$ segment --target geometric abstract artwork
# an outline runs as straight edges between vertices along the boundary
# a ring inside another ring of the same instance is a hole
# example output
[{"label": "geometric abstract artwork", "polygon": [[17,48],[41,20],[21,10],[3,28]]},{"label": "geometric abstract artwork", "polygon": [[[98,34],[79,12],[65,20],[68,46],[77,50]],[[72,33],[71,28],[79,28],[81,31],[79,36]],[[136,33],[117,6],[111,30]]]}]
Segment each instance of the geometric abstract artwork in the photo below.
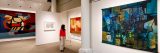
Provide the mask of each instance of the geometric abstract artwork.
[{"label": "geometric abstract artwork", "polygon": [[74,33],[79,34],[81,33],[81,17],[76,17],[74,18],[70,18],[70,33]]},{"label": "geometric abstract artwork", "polygon": [[119,46],[130,48],[142,50],[152,52],[157,53],[158,44],[157,41],[158,41],[157,38],[157,0],[148,0],[146,1],[135,3],[119,6],[108,8],[102,9],[102,27],[102,43],[104,43]]},{"label": "geometric abstract artwork", "polygon": [[25,12],[12,11],[8,10],[0,10],[0,39],[8,38],[21,37],[35,36],[35,13]]}]

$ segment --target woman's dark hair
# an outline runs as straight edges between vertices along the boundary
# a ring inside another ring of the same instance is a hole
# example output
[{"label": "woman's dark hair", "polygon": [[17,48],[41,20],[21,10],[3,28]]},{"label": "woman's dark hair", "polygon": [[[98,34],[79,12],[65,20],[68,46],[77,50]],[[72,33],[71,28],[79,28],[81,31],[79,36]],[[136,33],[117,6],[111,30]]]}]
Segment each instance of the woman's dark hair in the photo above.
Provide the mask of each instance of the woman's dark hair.
[{"label": "woman's dark hair", "polygon": [[63,23],[61,26],[62,31],[63,30],[65,30],[65,25]]}]

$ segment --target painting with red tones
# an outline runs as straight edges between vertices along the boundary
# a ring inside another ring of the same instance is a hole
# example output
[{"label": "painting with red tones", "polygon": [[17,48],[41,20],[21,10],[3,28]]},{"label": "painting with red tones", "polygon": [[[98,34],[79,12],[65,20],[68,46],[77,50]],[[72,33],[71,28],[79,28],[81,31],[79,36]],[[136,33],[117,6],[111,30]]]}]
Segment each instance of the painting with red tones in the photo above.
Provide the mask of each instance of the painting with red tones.
[{"label": "painting with red tones", "polygon": [[22,37],[35,36],[35,13],[27,12],[12,11],[10,10],[0,10],[0,39],[9,38]]},{"label": "painting with red tones", "polygon": [[81,32],[81,17],[74,17],[76,18],[71,18],[70,21],[70,33],[75,33],[80,34]]}]

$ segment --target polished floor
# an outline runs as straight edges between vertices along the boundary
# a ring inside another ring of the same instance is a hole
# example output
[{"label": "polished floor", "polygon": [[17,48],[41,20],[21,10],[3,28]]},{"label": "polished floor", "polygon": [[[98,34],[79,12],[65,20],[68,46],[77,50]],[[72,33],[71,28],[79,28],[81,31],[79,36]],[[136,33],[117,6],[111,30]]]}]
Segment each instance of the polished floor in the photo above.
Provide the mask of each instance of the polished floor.
[{"label": "polished floor", "polygon": [[28,40],[24,40],[16,41],[4,42],[0,42],[0,53],[78,53],[79,47],[80,49],[81,44],[76,42],[70,41],[66,41],[66,46],[65,44],[66,48],[64,52],[60,52],[59,49],[59,43],[57,42],[58,43],[53,43],[42,45],[36,46],[35,44],[35,40],[34,39],[30,39]]}]

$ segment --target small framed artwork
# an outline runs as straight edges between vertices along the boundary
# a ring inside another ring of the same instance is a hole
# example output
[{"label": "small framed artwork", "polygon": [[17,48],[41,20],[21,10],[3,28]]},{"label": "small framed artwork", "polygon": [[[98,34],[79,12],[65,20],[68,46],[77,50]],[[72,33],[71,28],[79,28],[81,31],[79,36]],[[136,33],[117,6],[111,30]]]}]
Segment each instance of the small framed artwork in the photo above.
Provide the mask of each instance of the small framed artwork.
[{"label": "small framed artwork", "polygon": [[55,31],[55,22],[44,22],[44,31]]}]

